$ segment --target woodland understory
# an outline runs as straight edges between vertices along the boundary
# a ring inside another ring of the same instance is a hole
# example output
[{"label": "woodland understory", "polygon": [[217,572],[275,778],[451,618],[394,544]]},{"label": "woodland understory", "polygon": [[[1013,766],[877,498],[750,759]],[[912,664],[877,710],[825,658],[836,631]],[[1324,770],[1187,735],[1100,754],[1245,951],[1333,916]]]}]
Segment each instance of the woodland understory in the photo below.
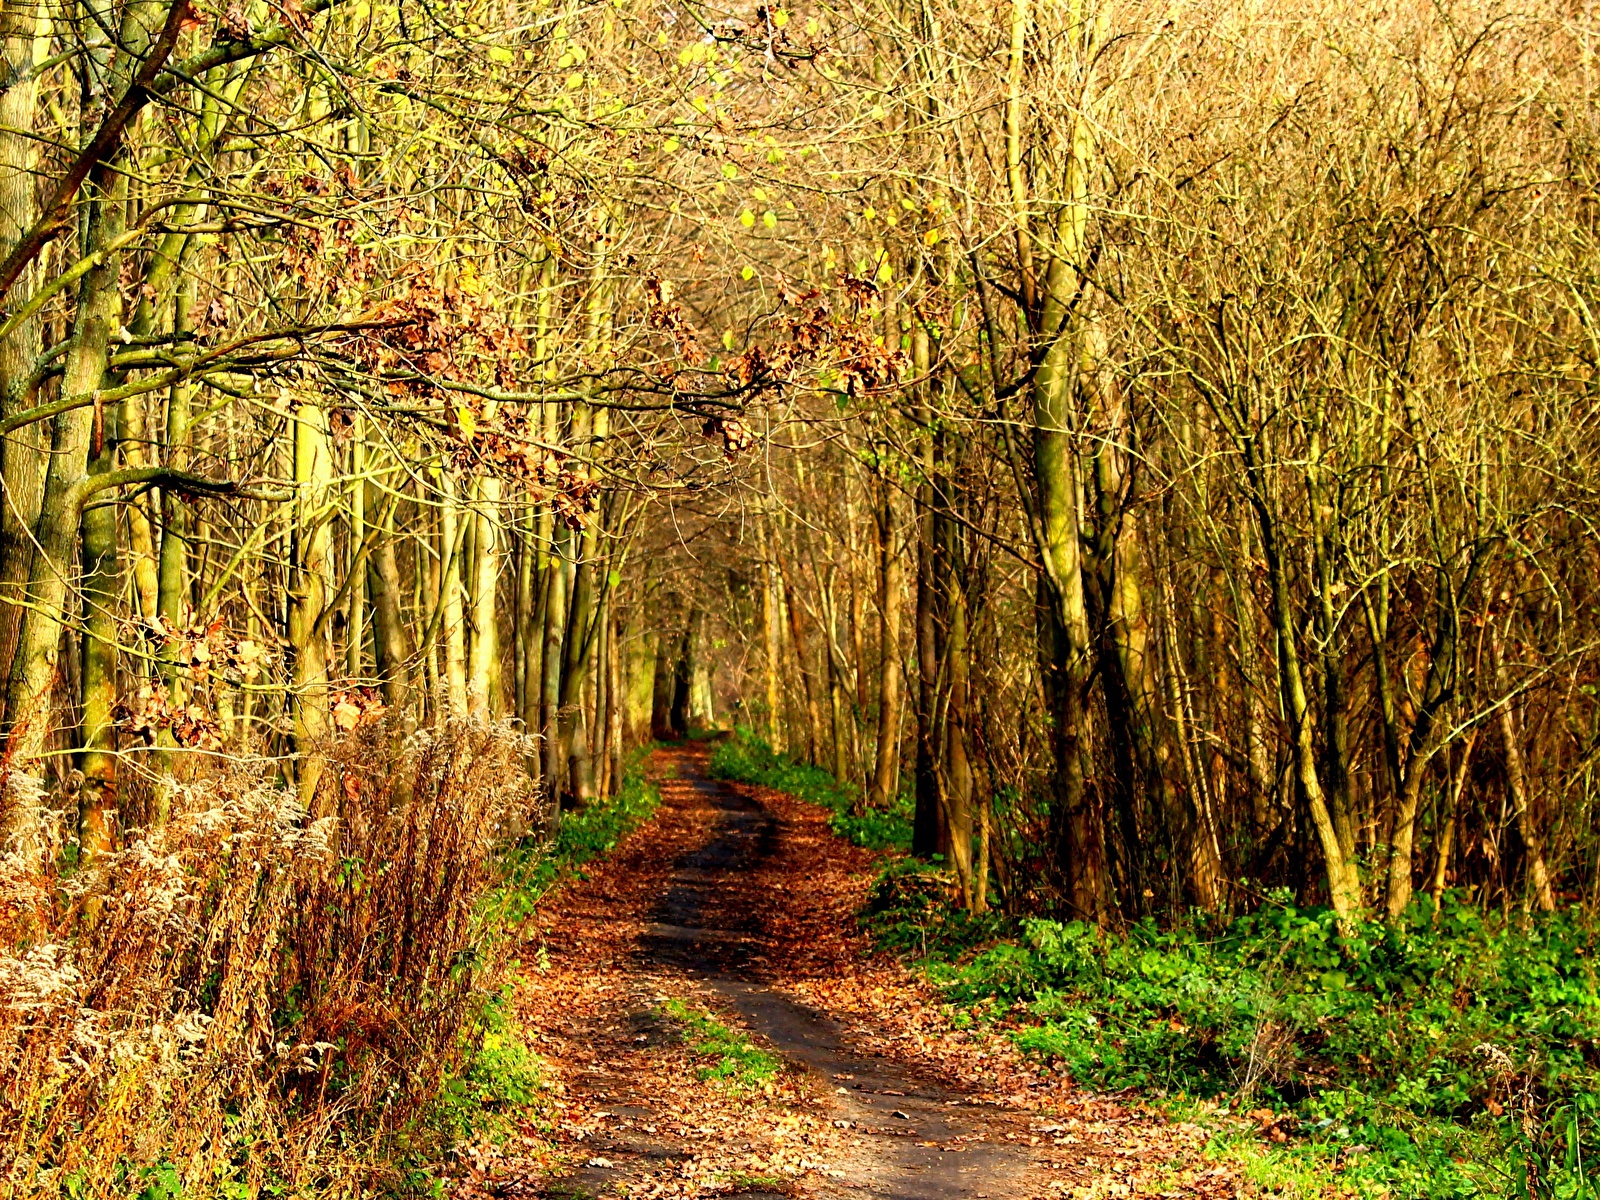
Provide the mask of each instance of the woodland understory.
[{"label": "woodland understory", "polygon": [[642,748],[720,731],[715,772],[826,806],[835,833],[880,853],[864,929],[936,987],[951,1022],[1004,1035],[1040,1071],[1169,1105],[1254,1113],[1255,1135],[1304,1152],[1260,1187],[1399,1195],[1593,1197],[1600,1080],[1600,539],[1600,23],[1566,0],[1055,0],[840,0],[792,7],[523,0],[0,0],[0,1191],[19,1197],[337,1195],[427,1192],[436,1165],[539,1090],[508,1011],[528,923],[549,889],[649,817]]}]

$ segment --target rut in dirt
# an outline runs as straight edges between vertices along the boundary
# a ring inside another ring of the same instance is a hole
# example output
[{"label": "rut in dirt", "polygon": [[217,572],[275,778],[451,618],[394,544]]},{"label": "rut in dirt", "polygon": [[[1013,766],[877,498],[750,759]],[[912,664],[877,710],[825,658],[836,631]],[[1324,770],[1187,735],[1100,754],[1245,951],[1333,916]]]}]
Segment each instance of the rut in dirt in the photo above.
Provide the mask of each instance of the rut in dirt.
[{"label": "rut in dirt", "polygon": [[785,907],[785,883],[769,869],[782,864],[784,823],[754,795],[707,776],[708,746],[692,744],[663,752],[657,761],[672,772],[660,782],[664,805],[691,813],[710,810],[709,836],[676,858],[635,953],[640,969],[656,975],[681,972],[715,991],[772,1049],[816,1077],[832,1100],[835,1123],[860,1134],[849,1160],[840,1164],[845,1191],[897,1200],[940,1200],[971,1197],[1021,1197],[1030,1194],[1022,1178],[1032,1164],[1030,1154],[1015,1142],[1022,1115],[976,1106],[968,1096],[901,1063],[852,1049],[847,1031],[827,1014],[792,1000],[781,991],[786,966],[805,947],[787,944],[776,920]]}]

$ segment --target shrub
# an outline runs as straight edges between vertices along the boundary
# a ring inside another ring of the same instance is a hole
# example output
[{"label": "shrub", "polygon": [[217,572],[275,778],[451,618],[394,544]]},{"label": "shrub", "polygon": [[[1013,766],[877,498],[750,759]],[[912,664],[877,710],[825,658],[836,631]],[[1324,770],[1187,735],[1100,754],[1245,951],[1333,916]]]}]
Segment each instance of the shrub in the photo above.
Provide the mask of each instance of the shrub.
[{"label": "shrub", "polygon": [[396,756],[388,730],[365,728],[332,753],[323,786],[338,789],[340,817],[310,822],[292,797],[243,764],[222,765],[210,777],[176,787],[169,822],[81,869],[37,870],[15,856],[0,867],[0,1155],[10,1197],[255,1195],[265,1184],[298,1192],[335,1178],[376,1181],[390,1173],[389,1159],[417,1151],[441,1087],[466,1071],[476,1040],[475,1018],[498,989],[496,940],[481,904],[498,877],[495,849],[534,809],[521,761],[528,748],[509,728],[458,719],[411,737]]}]

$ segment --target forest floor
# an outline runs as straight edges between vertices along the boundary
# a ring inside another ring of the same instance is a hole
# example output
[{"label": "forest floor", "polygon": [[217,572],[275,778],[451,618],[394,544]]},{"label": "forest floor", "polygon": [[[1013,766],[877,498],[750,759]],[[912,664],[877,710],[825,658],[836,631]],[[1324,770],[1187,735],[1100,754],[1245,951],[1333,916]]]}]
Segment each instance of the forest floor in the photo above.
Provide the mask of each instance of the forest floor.
[{"label": "forest floor", "polygon": [[854,919],[873,881],[875,857],[830,833],[824,811],[778,791],[708,778],[709,745],[692,743],[656,751],[649,767],[663,794],[658,816],[548,901],[529,945],[516,999],[518,1019],[546,1069],[550,1100],[542,1132],[479,1153],[463,1194],[533,1197],[866,1196],[906,1200],[978,1197],[1234,1196],[1240,1188],[1231,1171],[1205,1160],[1200,1128],[1166,1120],[1126,1097],[1085,1094],[1022,1059],[997,1031],[957,1029],[931,990],[889,958],[872,954]]}]

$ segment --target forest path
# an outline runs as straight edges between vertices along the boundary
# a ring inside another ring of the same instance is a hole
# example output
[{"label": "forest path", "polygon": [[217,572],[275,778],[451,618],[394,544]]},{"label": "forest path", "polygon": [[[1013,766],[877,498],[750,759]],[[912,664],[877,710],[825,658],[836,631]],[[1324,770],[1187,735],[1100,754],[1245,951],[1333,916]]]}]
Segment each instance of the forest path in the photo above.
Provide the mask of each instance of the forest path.
[{"label": "forest path", "polygon": [[[970,1036],[961,1050],[898,1019],[929,1008],[904,971],[868,958],[853,920],[872,875],[872,856],[840,841],[827,830],[824,813],[780,792],[708,778],[709,745],[692,743],[658,751],[651,763],[664,800],[656,818],[552,900],[541,919],[540,968],[528,972],[518,1011],[565,1088],[557,1130],[570,1170],[559,1178],[500,1187],[499,1194],[559,1196],[868,1196],[899,1200],[1061,1196],[1097,1176],[1093,1122],[1139,1120],[1115,1110],[1057,1124],[997,1094],[1001,1065]],[[788,1064],[769,1089],[740,1091],[699,1076],[709,1060],[683,1044],[683,1027],[662,1011],[671,999],[706,1008]]]}]

